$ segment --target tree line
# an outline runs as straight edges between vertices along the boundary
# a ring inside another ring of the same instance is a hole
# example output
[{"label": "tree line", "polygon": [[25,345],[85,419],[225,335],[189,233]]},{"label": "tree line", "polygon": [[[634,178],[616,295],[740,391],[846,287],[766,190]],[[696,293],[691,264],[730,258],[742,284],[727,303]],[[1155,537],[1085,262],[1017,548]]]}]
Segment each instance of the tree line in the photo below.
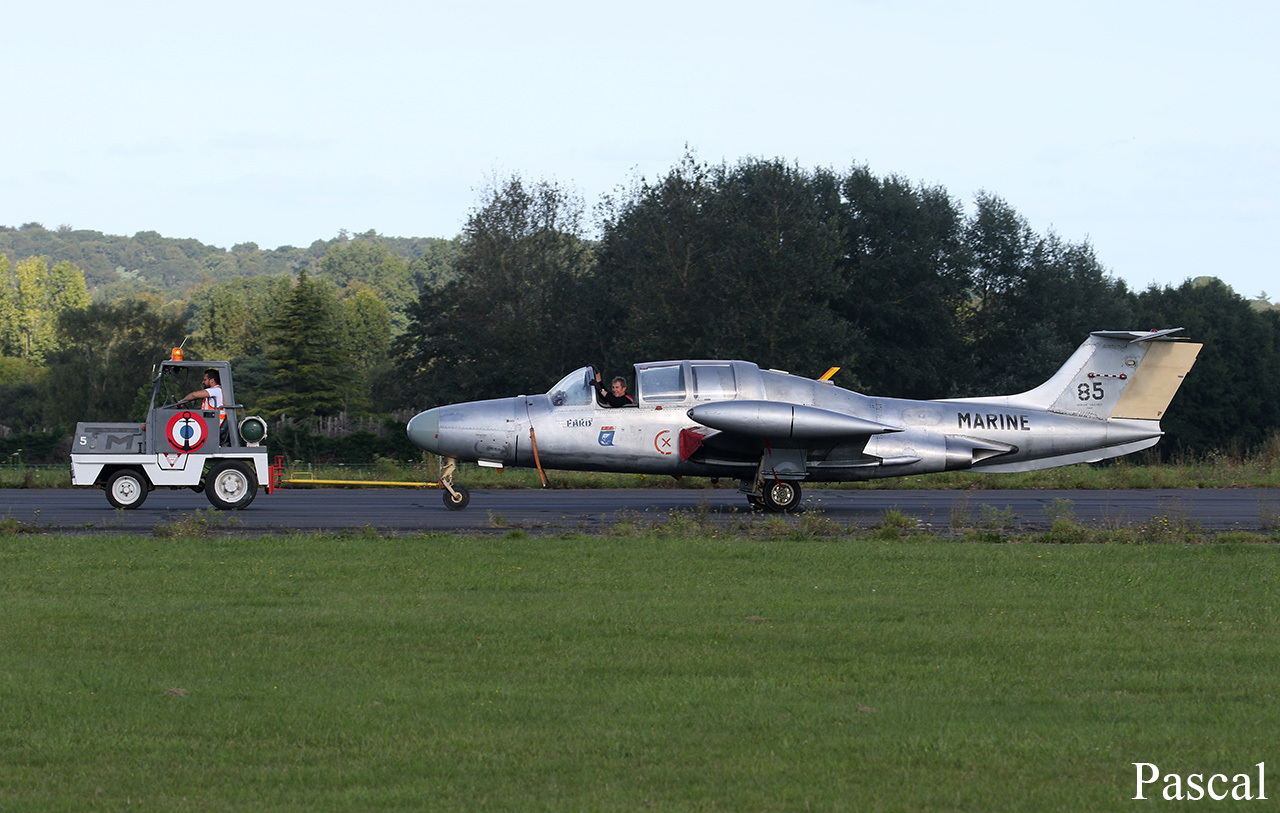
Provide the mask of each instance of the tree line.
[{"label": "tree line", "polygon": [[[841,173],[764,158],[709,165],[688,154],[659,178],[638,178],[589,209],[578,194],[554,182],[508,177],[484,189],[460,236],[417,253],[377,234],[342,235],[294,267],[274,273],[203,279],[182,300],[167,300],[152,289],[88,301],[84,276],[70,260],[0,260],[0,425],[12,431],[68,432],[76,420],[140,420],[152,364],[185,338],[190,357],[232,359],[239,400],[266,414],[304,427],[319,416],[399,414],[447,402],[544,391],[568,371],[588,363],[625,376],[634,362],[667,358],[739,358],[809,376],[840,364],[836,384],[881,395],[932,398],[1016,392],[1043,382],[1093,329],[1179,327],[1205,347],[1166,421],[1166,451],[1246,450],[1263,442],[1280,424],[1280,312],[1249,302],[1212,277],[1135,292],[1108,273],[1089,244],[1037,232],[1001,197],[982,192],[967,207],[942,188],[874,174],[862,165]],[[45,326],[20,328],[18,301],[36,289],[20,280],[43,276],[45,292],[71,291],[46,308]]]},{"label": "tree line", "polygon": [[1280,428],[1280,311],[1260,309],[1211,277],[1135,292],[1108,273],[1089,244],[1035,232],[1015,209],[995,194],[979,193],[969,211],[942,188],[876,175],[862,165],[841,174],[762,158],[709,166],[688,155],[662,177],[639,180],[598,204],[599,238],[589,239],[582,200],[553,182],[526,183],[517,176],[487,190],[465,227],[453,278],[438,287],[423,290],[395,347],[401,399],[426,405],[544,390],[566,371],[588,362],[624,374],[633,362],[669,358],[737,358],[810,376],[838,364],[840,386],[886,396],[937,398],[1021,392],[1046,380],[1093,329],[1179,327],[1205,347],[1167,419],[1165,452],[1252,449]]},{"label": "tree line", "polygon": [[354,241],[378,243],[407,262],[410,276],[417,284],[433,284],[449,263],[457,241],[443,238],[404,238],[381,235],[372,230],[352,235],[344,231],[331,240],[315,240],[308,247],[281,246],[274,249],[261,248],[250,241],[225,249],[195,240],[165,237],[151,230],[125,237],[63,225],[50,229],[35,221],[16,227],[0,225],[0,255],[7,255],[12,262],[35,256],[70,262],[81,270],[96,302],[143,296],[165,302],[188,299],[192,292],[213,283],[244,277],[275,277],[292,275],[321,261],[332,249]]}]

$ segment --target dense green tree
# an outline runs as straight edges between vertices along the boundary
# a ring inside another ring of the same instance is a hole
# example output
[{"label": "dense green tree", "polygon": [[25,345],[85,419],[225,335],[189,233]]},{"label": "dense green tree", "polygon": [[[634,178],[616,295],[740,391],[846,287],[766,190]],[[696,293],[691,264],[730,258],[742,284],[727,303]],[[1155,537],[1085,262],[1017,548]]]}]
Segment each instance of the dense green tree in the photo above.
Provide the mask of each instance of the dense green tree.
[{"label": "dense green tree", "polygon": [[439,288],[455,277],[453,267],[460,253],[460,240],[435,239],[424,242],[421,253],[411,259],[409,267],[410,275],[416,290],[420,291],[425,288]]},{"label": "dense green tree", "polygon": [[135,409],[136,397],[140,389],[148,388],[153,366],[168,356],[171,348],[181,343],[185,332],[185,319],[162,316],[146,303],[137,301],[108,304],[93,304],[85,308],[64,311],[59,320],[57,335],[58,350],[49,357],[44,415],[48,425],[69,428],[77,421],[103,421],[145,420]]},{"label": "dense green tree", "polygon": [[53,428],[46,414],[47,368],[19,358],[0,356],[0,434],[7,436],[14,432],[44,431]]},{"label": "dense green tree", "polygon": [[711,282],[704,294],[706,308],[698,355],[752,359],[766,366],[787,368],[813,375],[834,363],[846,363],[854,357],[847,322],[832,312],[831,304],[842,288],[838,265],[841,252],[840,194],[837,178],[826,170],[806,171],[778,160],[749,160],[715,170],[715,192],[702,212],[715,238],[710,260]]},{"label": "dense green tree", "polygon": [[0,254],[0,357],[15,355],[20,343],[18,335],[19,318],[16,297],[16,283],[11,262],[7,255]]},{"label": "dense green tree", "polygon": [[390,251],[385,245],[367,238],[337,243],[331,248],[319,264],[319,273],[341,289],[360,284],[365,292],[378,296],[386,305],[394,334],[402,333],[408,321],[406,311],[416,298],[417,291],[411,277],[408,262]]},{"label": "dense green tree", "polygon": [[212,290],[202,308],[200,336],[200,346],[210,358],[227,358],[244,354],[254,334],[249,307],[242,290],[237,290],[233,287],[224,285]]},{"label": "dense green tree", "polygon": [[605,204],[603,238],[600,248],[600,277],[607,282],[612,313],[605,324],[616,324],[616,340],[608,356],[611,365],[657,358],[702,357],[746,358],[765,365],[812,371],[851,354],[847,324],[832,312],[830,302],[839,292],[840,227],[838,182],[826,171],[809,172],[777,160],[744,160],[738,164],[709,167],[688,154],[671,172],[654,182],[641,181]]},{"label": "dense green tree", "polygon": [[290,295],[267,325],[266,355],[272,372],[267,386],[270,393],[258,402],[272,416],[307,421],[317,416],[330,416],[345,411],[358,411],[364,408],[363,397],[355,385],[356,377],[349,354],[345,352],[340,307],[332,284],[324,280],[310,278],[304,268],[300,273]]},{"label": "dense green tree", "polygon": [[44,257],[31,257],[12,265],[6,256],[0,255],[0,353],[40,363],[56,348],[57,321],[61,314],[71,309],[82,309],[90,303],[82,272],[66,261],[60,261],[51,266]]},{"label": "dense green tree", "polygon": [[196,290],[190,300],[192,311],[191,325],[192,347],[205,358],[227,359],[242,355],[261,355],[264,351],[268,323],[282,308],[293,292],[293,282],[287,277],[242,277]]},{"label": "dense green tree", "polygon": [[[394,364],[391,354],[392,332],[392,319],[390,311],[380,296],[368,286],[356,282],[347,288],[340,302],[340,318],[343,345],[359,380],[359,388],[368,395],[382,396],[384,380],[391,377]],[[376,397],[375,402],[382,406],[382,397]]]},{"label": "dense green tree", "polygon": [[603,239],[599,249],[601,278],[607,281],[611,310],[600,327],[617,335],[609,365],[659,358],[679,358],[699,354],[693,342],[700,337],[700,320],[708,311],[705,297],[714,282],[710,259],[715,247],[715,235],[700,216],[714,190],[711,169],[688,153],[677,166],[653,183],[641,179],[626,192],[603,203]]},{"label": "dense green tree", "polygon": [[842,180],[844,243],[843,282],[834,310],[849,323],[858,335],[857,364],[849,372],[868,391],[905,397],[942,397],[956,392],[966,350],[963,315],[971,294],[971,259],[963,239],[963,211],[941,187],[916,186],[899,177],[877,178],[864,166],[854,167]]},{"label": "dense green tree", "polygon": [[599,357],[603,327],[597,327],[588,313],[594,256],[582,236],[582,206],[579,198],[552,182],[543,181],[530,185],[517,176],[486,190],[482,204],[468,218],[454,270],[457,276],[437,290],[425,288],[410,312],[410,327],[397,343],[400,377],[406,386],[401,396],[419,404],[543,391],[567,371]]},{"label": "dense green tree", "polygon": [[388,307],[379,295],[368,286],[357,283],[348,288],[344,297],[340,301],[340,313],[344,347],[358,369],[370,370],[389,359],[392,336],[391,331],[392,318]]},{"label": "dense green tree", "polygon": [[1131,321],[1131,303],[1125,283],[1114,278],[1102,267],[1089,243],[1071,244],[1054,234],[1038,235],[1006,201],[984,192],[976,198],[976,211],[966,225],[965,240],[973,258],[973,294],[965,321],[971,351],[966,380],[960,381],[956,394],[1011,393],[1034,387],[1052,374],[1091,331],[1125,325]]},{"label": "dense green tree", "polygon": [[1184,337],[1204,344],[1197,361],[1184,382],[1163,425],[1168,437],[1162,448],[1167,453],[1179,451],[1207,452],[1214,450],[1246,452],[1280,428],[1280,317],[1274,312],[1255,312],[1249,303],[1217,279],[1203,278],[1175,287],[1151,287],[1136,297],[1135,318],[1143,328],[1184,327]]}]

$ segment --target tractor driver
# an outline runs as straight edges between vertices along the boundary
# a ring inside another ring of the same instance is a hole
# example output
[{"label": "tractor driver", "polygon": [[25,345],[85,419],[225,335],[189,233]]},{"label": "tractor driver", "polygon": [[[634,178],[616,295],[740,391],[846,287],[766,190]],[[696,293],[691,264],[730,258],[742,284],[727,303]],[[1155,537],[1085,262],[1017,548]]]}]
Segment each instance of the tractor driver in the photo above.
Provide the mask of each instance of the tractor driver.
[{"label": "tractor driver", "polygon": [[192,392],[180,399],[179,403],[198,399],[202,399],[201,409],[209,410],[218,409],[220,424],[225,418],[225,414],[222,389],[220,385],[220,377],[217,370],[212,368],[204,371],[202,382],[204,388]]}]

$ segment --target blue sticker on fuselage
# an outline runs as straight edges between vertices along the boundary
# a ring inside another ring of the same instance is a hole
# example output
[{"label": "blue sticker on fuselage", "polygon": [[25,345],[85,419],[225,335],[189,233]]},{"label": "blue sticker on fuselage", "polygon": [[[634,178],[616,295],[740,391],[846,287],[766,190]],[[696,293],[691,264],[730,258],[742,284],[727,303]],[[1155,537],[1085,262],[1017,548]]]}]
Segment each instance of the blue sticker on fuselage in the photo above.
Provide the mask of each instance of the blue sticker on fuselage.
[{"label": "blue sticker on fuselage", "polygon": [[598,437],[598,442],[601,447],[610,447],[614,445],[615,431],[614,427],[602,427]]}]

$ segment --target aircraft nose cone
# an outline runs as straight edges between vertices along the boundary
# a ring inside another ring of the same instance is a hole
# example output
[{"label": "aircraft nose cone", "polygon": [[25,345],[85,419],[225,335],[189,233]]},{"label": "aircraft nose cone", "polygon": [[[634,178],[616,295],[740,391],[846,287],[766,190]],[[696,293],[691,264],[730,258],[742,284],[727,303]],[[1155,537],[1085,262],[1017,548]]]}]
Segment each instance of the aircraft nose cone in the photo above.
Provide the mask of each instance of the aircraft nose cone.
[{"label": "aircraft nose cone", "polygon": [[412,418],[407,425],[407,433],[410,440],[419,447],[436,454],[440,454],[439,433],[439,408],[433,408],[420,413]]}]

